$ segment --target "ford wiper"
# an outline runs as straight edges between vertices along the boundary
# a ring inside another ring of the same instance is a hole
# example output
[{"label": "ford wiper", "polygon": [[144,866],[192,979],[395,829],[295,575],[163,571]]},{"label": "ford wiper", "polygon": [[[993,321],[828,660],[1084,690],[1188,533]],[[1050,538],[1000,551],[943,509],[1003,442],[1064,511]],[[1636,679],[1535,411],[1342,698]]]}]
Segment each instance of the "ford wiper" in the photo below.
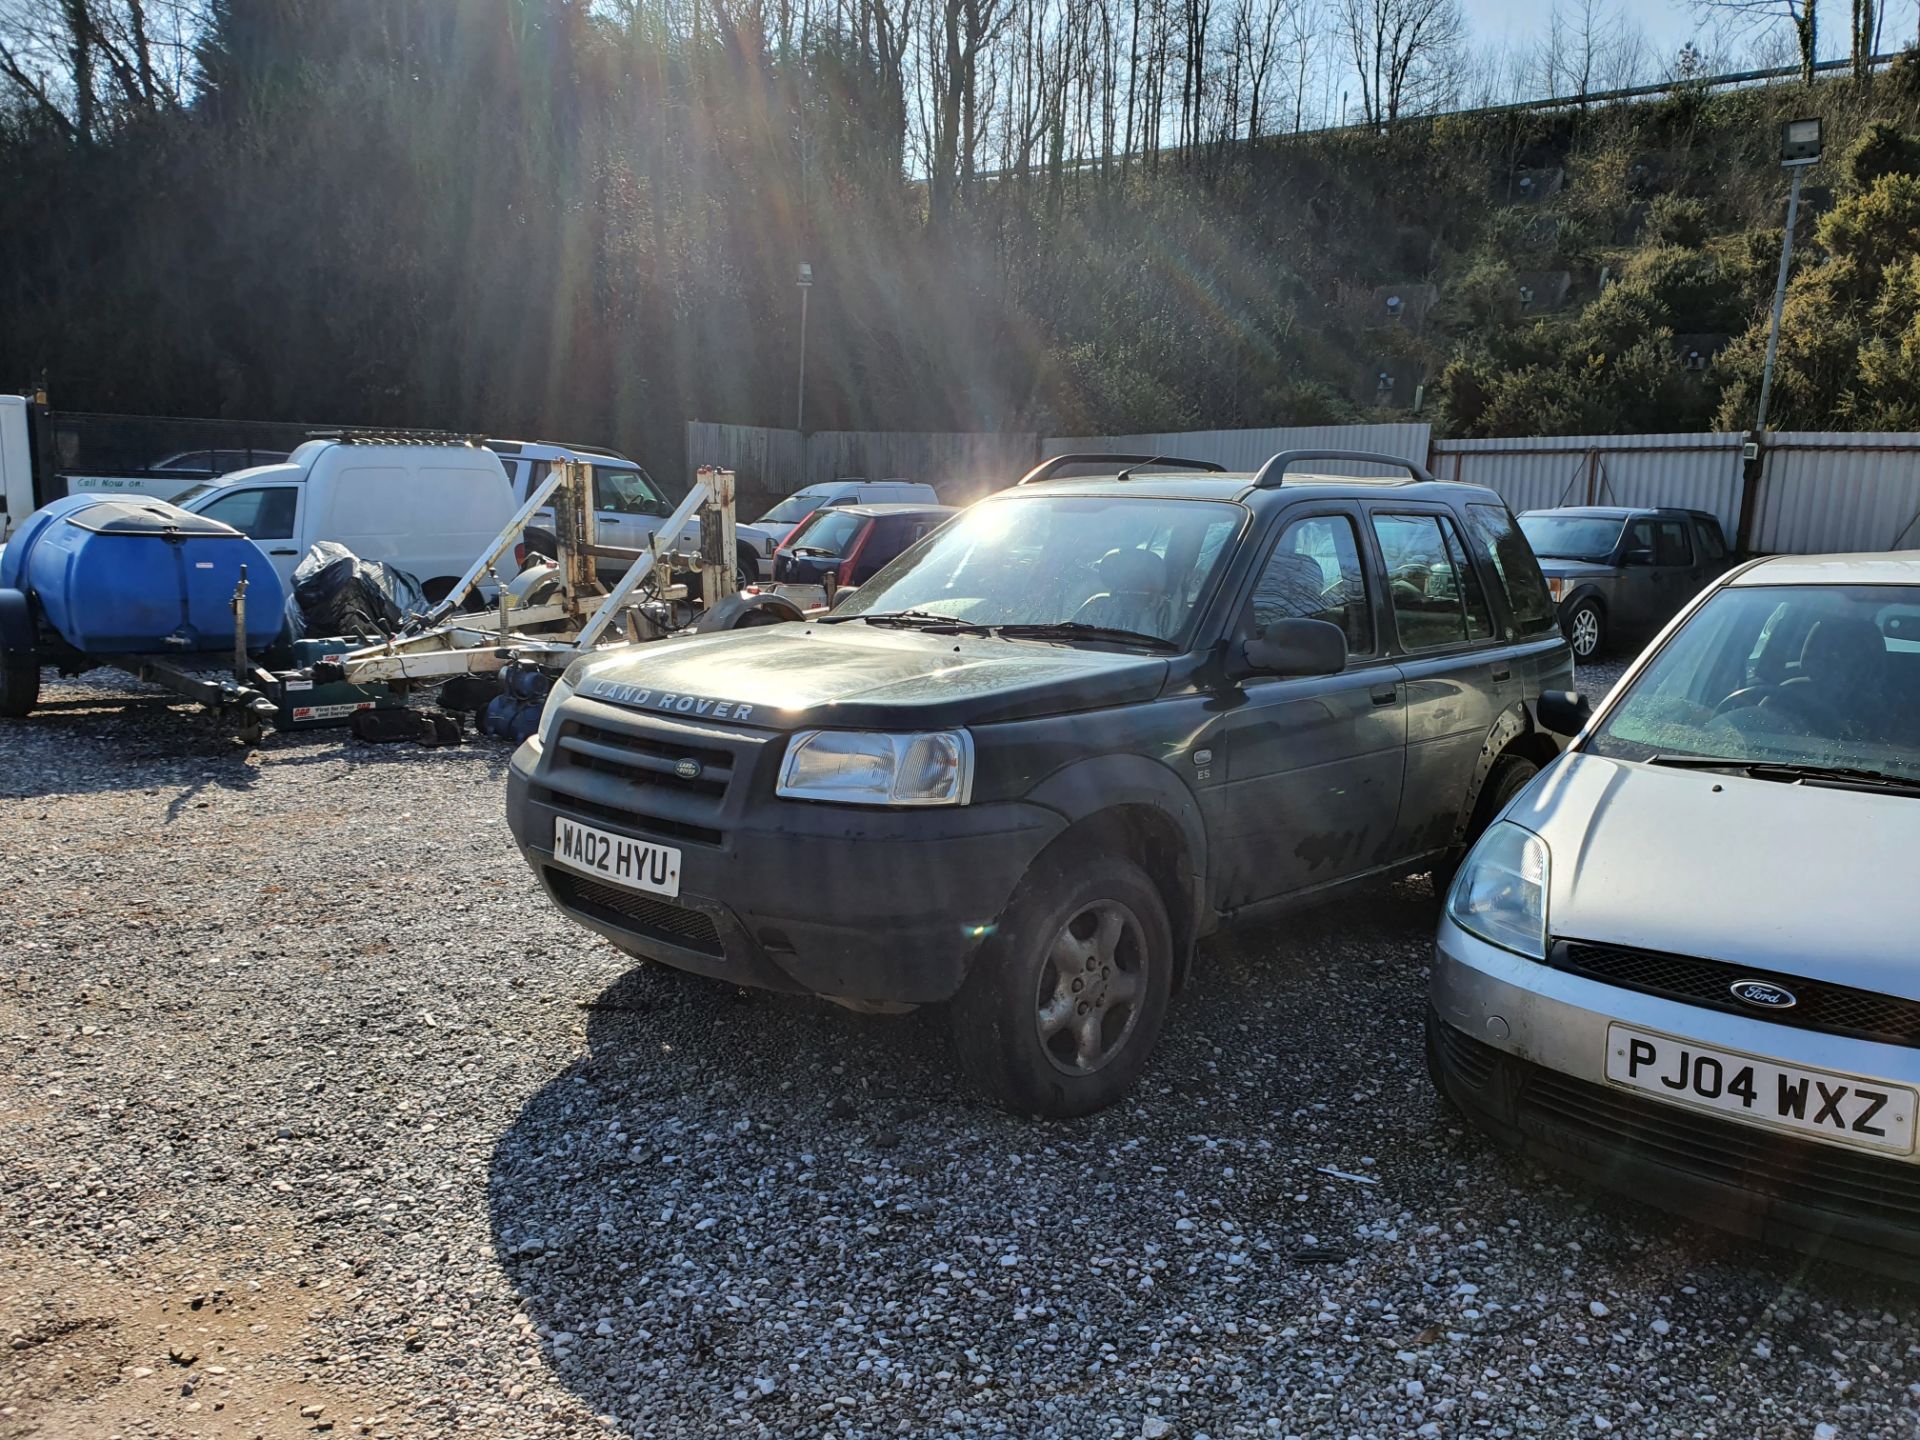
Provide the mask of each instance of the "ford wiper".
[{"label": "ford wiper", "polygon": [[1096,625],[1078,621],[1061,621],[1041,623],[1011,623],[992,627],[1001,635],[1012,638],[1052,639],[1069,640],[1079,639],[1145,646],[1162,651],[1172,651],[1178,649],[1172,642],[1160,636],[1126,629]]},{"label": "ford wiper", "polygon": [[1662,754],[1651,757],[1646,763],[1677,768],[1734,770],[1756,779],[1839,787],[1891,791],[1908,794],[1920,794],[1920,781],[1870,768],[1776,761],[1734,759],[1725,757]]}]

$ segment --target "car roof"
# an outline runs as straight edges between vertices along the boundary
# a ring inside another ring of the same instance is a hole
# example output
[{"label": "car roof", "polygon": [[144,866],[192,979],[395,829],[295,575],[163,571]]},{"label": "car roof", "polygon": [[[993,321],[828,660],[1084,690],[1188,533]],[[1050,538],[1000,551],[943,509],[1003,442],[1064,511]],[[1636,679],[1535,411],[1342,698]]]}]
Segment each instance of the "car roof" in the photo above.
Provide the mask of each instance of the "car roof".
[{"label": "car roof", "polygon": [[1561,506],[1526,510],[1520,513],[1524,516],[1555,515],[1596,518],[1621,519],[1655,516],[1672,517],[1686,516],[1704,519],[1717,519],[1713,512],[1677,507],[1631,506]]},{"label": "car roof", "polygon": [[1403,477],[1340,476],[1289,471],[1281,485],[1256,488],[1253,472],[1146,472],[1122,480],[1117,474],[1048,479],[998,492],[996,499],[1039,494],[1249,502],[1255,497],[1338,499],[1379,496],[1389,492],[1395,499],[1435,501],[1471,501],[1504,505],[1497,493],[1485,487],[1449,481],[1410,481]]},{"label": "car roof", "polygon": [[1726,584],[1743,586],[1848,584],[1920,586],[1920,552],[1860,552],[1823,555],[1783,555],[1764,557],[1731,574]]},{"label": "car roof", "polygon": [[958,507],[936,504],[901,502],[876,502],[854,505],[830,507],[815,513],[829,514],[833,513],[852,514],[868,517],[881,517],[893,515],[942,515],[954,513]]},{"label": "car roof", "polygon": [[627,465],[636,464],[630,458],[612,449],[556,442],[515,440],[492,438],[485,441],[486,447],[500,454],[536,459],[558,459],[615,460]]}]

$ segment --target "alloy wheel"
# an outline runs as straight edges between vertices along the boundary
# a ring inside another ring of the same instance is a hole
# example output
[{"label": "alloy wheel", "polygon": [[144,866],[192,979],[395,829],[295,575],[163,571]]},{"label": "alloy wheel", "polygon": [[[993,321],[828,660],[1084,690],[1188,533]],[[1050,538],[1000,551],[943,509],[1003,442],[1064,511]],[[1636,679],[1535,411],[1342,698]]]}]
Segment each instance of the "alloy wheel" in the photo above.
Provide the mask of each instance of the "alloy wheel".
[{"label": "alloy wheel", "polygon": [[1138,1022],[1145,985],[1146,934],[1131,908],[1115,900],[1098,900],[1078,911],[1060,930],[1041,969],[1036,1002],[1035,1020],[1042,1046],[1053,1066],[1068,1074],[1085,1075],[1101,1069],[1123,1050]]}]

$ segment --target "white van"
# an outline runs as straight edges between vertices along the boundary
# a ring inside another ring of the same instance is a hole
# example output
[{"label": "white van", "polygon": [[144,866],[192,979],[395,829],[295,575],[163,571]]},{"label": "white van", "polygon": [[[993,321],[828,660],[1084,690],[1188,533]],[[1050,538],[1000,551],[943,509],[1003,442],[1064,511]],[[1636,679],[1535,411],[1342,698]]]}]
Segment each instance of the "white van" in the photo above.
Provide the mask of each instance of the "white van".
[{"label": "white van", "polygon": [[939,504],[939,497],[931,485],[899,479],[872,481],[857,477],[845,477],[834,481],[810,485],[782,500],[755,521],[754,525],[773,528],[776,544],[794,526],[818,509],[858,504]]},{"label": "white van", "polygon": [[[590,465],[598,541],[606,547],[643,549],[676,507],[642,466],[616,451],[548,442],[489,439],[485,445],[499,455],[507,471],[516,500],[524,502],[549,475],[552,461],[579,460]],[[788,527],[770,531],[745,524],[736,524],[737,564],[744,580],[770,576],[773,551]],[[687,553],[698,549],[701,531],[697,517],[682,533],[675,547]],[[603,580],[611,581],[624,571],[625,566],[604,563],[598,568]],[[540,511],[535,523],[551,526],[551,508]]]},{"label": "white van", "polygon": [[499,534],[518,508],[498,456],[480,445],[456,439],[406,439],[348,436],[310,440],[298,446],[285,463],[251,468],[193,488],[175,503],[236,527],[265,549],[285,584],[308,549],[320,540],[338,542],[363,559],[382,561],[416,576],[430,601],[441,599]]}]

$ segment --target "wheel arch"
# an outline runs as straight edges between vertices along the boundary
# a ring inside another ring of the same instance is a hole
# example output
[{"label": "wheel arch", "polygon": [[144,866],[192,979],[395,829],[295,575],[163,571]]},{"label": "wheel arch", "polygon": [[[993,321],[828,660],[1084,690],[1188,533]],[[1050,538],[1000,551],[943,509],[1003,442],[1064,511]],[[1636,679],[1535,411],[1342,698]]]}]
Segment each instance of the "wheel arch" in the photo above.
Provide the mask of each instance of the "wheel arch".
[{"label": "wheel arch", "polygon": [[1184,980],[1195,939],[1212,927],[1205,899],[1207,844],[1204,823],[1194,797],[1165,766],[1138,756],[1107,756],[1067,768],[1036,787],[1029,798],[1062,814],[1068,827],[1050,841],[1036,861],[1066,849],[1086,847],[1119,853],[1141,865],[1163,897],[1175,938],[1175,985]]},{"label": "wheel arch", "polygon": [[1504,710],[1489,730],[1476,761],[1468,791],[1456,821],[1452,842],[1456,847],[1464,843],[1488,779],[1498,762],[1506,756],[1517,755],[1543,768],[1560,754],[1560,745],[1533,717],[1529,703],[1516,703]]}]

